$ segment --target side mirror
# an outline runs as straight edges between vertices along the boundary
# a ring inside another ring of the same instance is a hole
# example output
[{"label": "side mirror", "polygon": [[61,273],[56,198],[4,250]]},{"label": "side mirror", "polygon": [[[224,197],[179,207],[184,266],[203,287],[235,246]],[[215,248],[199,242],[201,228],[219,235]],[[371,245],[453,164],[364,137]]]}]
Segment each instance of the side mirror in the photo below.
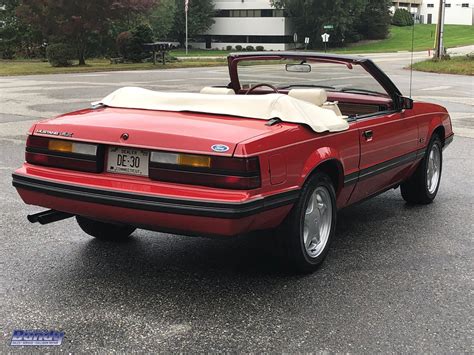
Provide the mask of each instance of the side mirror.
[{"label": "side mirror", "polygon": [[413,105],[414,105],[413,99],[406,97],[400,96],[400,108],[403,109],[413,109]]}]

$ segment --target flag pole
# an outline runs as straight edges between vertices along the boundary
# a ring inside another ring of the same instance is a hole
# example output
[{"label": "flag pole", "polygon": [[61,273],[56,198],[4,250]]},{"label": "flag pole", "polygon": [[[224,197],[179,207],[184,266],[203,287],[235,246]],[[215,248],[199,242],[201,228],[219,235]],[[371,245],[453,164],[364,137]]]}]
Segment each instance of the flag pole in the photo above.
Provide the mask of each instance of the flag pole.
[{"label": "flag pole", "polygon": [[185,0],[185,50],[186,56],[188,53],[188,6],[189,0]]}]

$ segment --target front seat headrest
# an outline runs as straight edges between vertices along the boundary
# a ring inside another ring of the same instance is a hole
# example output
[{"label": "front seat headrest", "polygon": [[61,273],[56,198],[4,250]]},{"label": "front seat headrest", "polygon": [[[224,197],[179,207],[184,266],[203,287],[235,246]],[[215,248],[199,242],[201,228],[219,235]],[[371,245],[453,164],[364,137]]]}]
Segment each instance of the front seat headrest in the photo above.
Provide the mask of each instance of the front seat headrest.
[{"label": "front seat headrest", "polygon": [[324,89],[314,88],[309,89],[292,89],[288,91],[288,96],[301,100],[311,103],[318,106],[322,106],[327,100],[327,94]]},{"label": "front seat headrest", "polygon": [[199,92],[202,94],[208,94],[227,95],[235,95],[235,93],[233,89],[231,89],[223,87],[205,87]]}]

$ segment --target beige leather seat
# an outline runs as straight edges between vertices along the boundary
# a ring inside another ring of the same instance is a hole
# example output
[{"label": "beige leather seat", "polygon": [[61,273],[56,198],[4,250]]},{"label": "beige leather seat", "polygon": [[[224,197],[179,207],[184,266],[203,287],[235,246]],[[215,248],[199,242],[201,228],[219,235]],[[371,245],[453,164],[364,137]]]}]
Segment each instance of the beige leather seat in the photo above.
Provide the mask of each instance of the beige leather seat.
[{"label": "beige leather seat", "polygon": [[204,87],[200,92],[201,94],[205,94],[224,95],[235,95],[235,93],[233,89],[231,89],[223,87]]},{"label": "beige leather seat", "polygon": [[339,116],[343,116],[336,102],[327,102],[327,94],[325,90],[316,88],[312,88],[310,89],[292,89],[288,91],[288,96],[311,103],[322,108],[326,109],[331,110]]}]

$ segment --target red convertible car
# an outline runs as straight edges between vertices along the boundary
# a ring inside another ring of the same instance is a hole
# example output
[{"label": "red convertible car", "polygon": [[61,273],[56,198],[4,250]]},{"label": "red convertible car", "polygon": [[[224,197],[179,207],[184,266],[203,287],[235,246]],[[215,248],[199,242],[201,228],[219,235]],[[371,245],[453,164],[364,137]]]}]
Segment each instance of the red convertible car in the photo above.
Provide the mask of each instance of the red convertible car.
[{"label": "red convertible car", "polygon": [[280,240],[289,265],[302,272],[312,272],[324,260],[336,228],[337,210],[399,186],[403,197],[408,203],[427,204],[434,200],[440,184],[443,149],[454,139],[450,118],[445,108],[431,103],[415,102],[403,96],[391,80],[370,59],[303,52],[252,52],[229,55],[228,60],[230,82],[226,85],[203,88],[200,93],[165,93],[136,88],[121,88],[87,109],[38,122],[30,129],[26,145],[26,161],[13,175],[13,184],[25,203],[45,207],[47,211],[28,216],[30,221],[44,224],[75,216],[80,227],[87,233],[99,239],[116,240],[127,238],[137,228],[201,236],[233,236],[261,230],[275,230],[274,236]]}]

